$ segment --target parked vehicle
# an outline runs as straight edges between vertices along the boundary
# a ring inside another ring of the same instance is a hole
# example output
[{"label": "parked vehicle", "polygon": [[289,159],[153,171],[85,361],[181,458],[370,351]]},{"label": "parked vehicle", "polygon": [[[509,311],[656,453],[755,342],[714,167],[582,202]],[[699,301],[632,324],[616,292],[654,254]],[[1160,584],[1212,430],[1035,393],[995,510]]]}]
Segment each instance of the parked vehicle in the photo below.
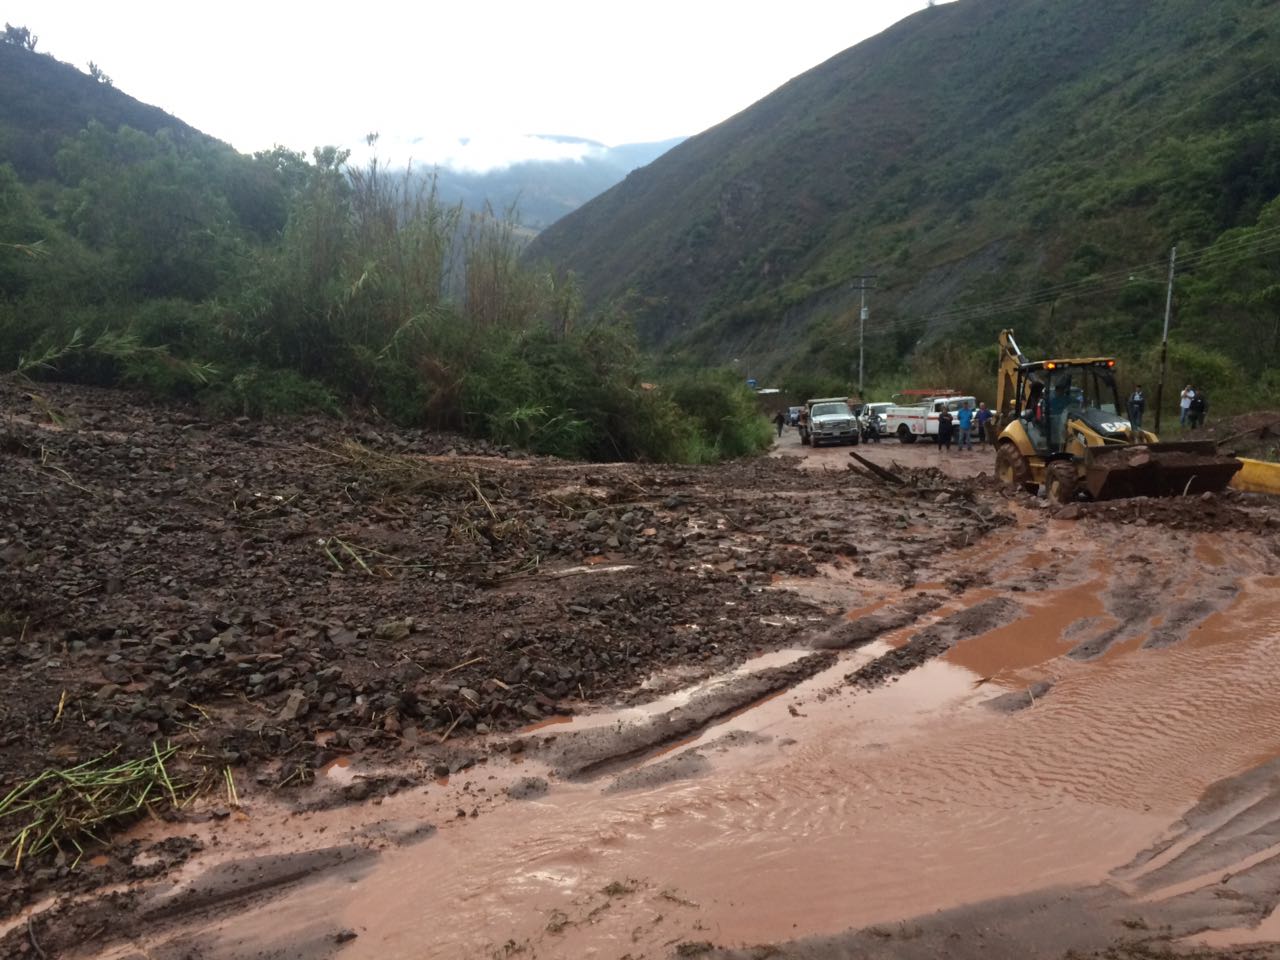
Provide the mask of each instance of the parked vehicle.
[{"label": "parked vehicle", "polygon": [[904,443],[913,443],[922,436],[936,438],[938,431],[938,416],[944,408],[954,413],[967,403],[972,410],[977,408],[976,398],[972,396],[943,395],[930,397],[917,404],[891,406],[885,413],[885,429]]},{"label": "parked vehicle", "polygon": [[860,425],[845,397],[810,399],[806,405],[808,419],[803,419],[800,427],[802,443],[818,446],[824,443],[844,443],[856,445],[860,438]]}]

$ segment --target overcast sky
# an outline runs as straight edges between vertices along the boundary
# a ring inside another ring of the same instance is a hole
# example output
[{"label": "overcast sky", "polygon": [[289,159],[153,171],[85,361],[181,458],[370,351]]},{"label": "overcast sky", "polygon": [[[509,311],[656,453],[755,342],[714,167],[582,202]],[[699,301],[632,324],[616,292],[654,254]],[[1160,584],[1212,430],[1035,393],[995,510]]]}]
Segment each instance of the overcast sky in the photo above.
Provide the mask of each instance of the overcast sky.
[{"label": "overcast sky", "polygon": [[406,4],[221,0],[213,1],[4,0],[3,19],[37,33],[40,50],[82,68],[92,59],[124,90],[247,152],[280,144],[306,151],[319,144],[356,145],[368,131],[380,132],[382,155],[412,148],[417,162],[454,162],[476,168],[558,148],[525,139],[530,134],[571,135],[614,145],[696,134],[750,105],[791,78],[926,5],[924,0],[630,0],[435,0]]}]

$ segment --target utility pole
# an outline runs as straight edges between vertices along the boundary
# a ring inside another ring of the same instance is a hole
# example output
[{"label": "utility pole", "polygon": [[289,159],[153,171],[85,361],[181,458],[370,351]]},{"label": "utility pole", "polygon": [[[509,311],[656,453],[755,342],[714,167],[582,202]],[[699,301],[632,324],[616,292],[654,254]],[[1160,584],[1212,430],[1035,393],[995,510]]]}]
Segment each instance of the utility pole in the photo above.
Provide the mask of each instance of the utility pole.
[{"label": "utility pole", "polygon": [[875,288],[876,275],[860,275],[855,278],[858,282],[858,289],[860,293],[859,332],[858,342],[859,348],[858,383],[859,398],[863,400],[864,380],[864,353],[865,327],[869,314],[868,308],[866,304],[866,291]]},{"label": "utility pole", "polygon": [[1157,387],[1155,409],[1155,432],[1159,434],[1161,427],[1161,416],[1164,382],[1166,377],[1168,336],[1171,311],[1176,260],[1176,245],[1171,248],[1168,276],[1166,303],[1164,317],[1160,365],[1160,378]]}]

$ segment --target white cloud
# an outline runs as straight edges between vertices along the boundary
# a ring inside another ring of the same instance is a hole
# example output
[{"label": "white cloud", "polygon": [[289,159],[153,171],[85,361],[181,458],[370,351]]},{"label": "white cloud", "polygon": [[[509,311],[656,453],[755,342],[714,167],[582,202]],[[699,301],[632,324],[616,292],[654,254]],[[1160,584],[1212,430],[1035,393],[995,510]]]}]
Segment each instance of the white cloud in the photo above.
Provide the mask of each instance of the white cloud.
[{"label": "white cloud", "polygon": [[352,151],[352,161],[363,166],[373,154],[390,166],[441,167],[469,173],[483,173],[508,167],[515,163],[528,160],[549,161],[581,161],[589,157],[603,155],[605,148],[596,144],[579,141],[564,141],[542,136],[515,134],[486,134],[475,137],[429,135],[407,139],[380,135],[372,149],[362,140]]},{"label": "white cloud", "polygon": [[297,149],[356,140],[374,130],[389,141],[454,137],[464,130],[477,145],[452,152],[461,163],[490,163],[501,139],[536,133],[580,136],[613,145],[695,134],[743,109],[791,78],[926,5],[926,0],[768,0],[650,0],[642,6],[607,0],[471,0],[467,3],[367,4],[357,7],[335,0],[223,0],[216,4],[179,3],[172,0],[7,0],[5,20],[28,26],[41,37],[40,48],[82,68],[92,58],[123,90],[249,152],[279,143]]}]

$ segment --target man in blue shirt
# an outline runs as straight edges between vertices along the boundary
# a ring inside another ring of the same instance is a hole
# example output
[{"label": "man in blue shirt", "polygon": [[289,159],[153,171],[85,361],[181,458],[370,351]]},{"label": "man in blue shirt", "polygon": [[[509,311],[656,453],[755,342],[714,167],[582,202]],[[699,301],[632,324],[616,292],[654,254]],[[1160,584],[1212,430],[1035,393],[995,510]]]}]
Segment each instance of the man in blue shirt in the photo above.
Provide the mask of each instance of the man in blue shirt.
[{"label": "man in blue shirt", "polygon": [[974,413],[966,400],[957,412],[957,422],[959,434],[958,450],[972,450],[971,435]]},{"label": "man in blue shirt", "polygon": [[987,407],[985,403],[980,403],[975,417],[978,440],[980,444],[988,442],[988,424],[992,417],[992,413]]}]

